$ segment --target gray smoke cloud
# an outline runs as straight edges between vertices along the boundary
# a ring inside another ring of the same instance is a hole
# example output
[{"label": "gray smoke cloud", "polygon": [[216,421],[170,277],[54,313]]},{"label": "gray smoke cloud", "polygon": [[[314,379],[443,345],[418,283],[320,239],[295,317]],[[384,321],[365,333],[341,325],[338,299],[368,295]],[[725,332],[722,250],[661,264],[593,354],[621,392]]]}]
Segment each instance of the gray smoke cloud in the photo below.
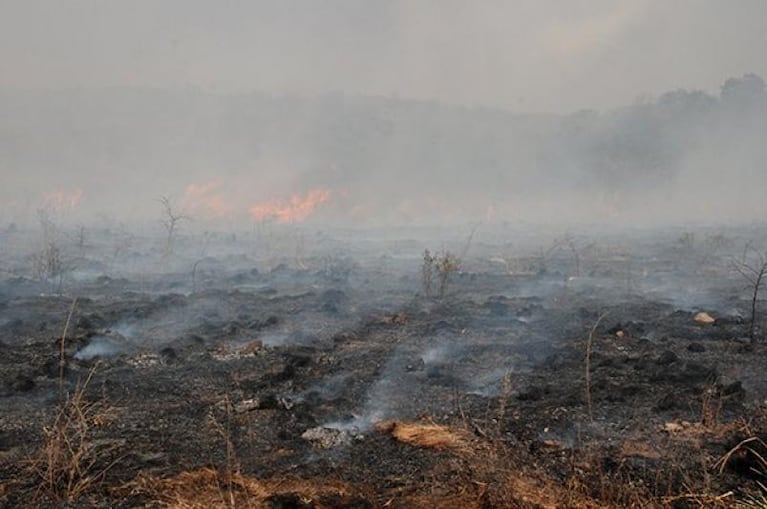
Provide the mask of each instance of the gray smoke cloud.
[{"label": "gray smoke cloud", "polygon": [[0,217],[4,222],[33,223],[37,208],[51,208],[60,222],[156,221],[160,211],[156,199],[165,194],[201,228],[242,226],[266,220],[330,222],[356,226],[467,221],[644,223],[749,221],[764,216],[765,96],[767,42],[761,26],[767,6],[758,0],[727,3],[715,1],[465,2],[461,1],[317,2],[290,0],[213,4],[200,1],[72,2],[2,1],[0,21]]}]

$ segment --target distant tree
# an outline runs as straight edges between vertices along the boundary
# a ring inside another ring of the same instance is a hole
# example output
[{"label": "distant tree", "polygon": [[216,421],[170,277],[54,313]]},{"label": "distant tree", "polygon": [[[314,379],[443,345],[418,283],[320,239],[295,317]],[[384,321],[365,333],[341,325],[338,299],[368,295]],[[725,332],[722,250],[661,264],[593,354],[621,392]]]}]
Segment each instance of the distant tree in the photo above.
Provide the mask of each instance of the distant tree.
[{"label": "distant tree", "polygon": [[178,231],[179,224],[183,221],[188,220],[189,217],[179,212],[175,211],[170,198],[166,196],[163,196],[158,199],[162,207],[161,218],[161,222],[166,232],[166,241],[165,254],[168,255],[172,253],[176,236]]},{"label": "distant tree", "polygon": [[698,117],[702,114],[708,113],[716,107],[717,99],[713,96],[698,90],[688,90],[681,89],[662,94],[656,102],[656,112],[665,120],[669,120],[675,123]]},{"label": "distant tree", "polygon": [[734,262],[734,267],[748,283],[751,291],[751,303],[748,335],[752,344],[756,343],[757,338],[756,329],[756,323],[757,307],[759,292],[763,285],[765,277],[767,274],[767,256],[752,249],[756,258],[752,261],[748,261],[749,243],[744,249],[744,254],[742,260]]},{"label": "distant tree", "polygon": [[765,82],[760,76],[751,73],[739,78],[728,78],[721,89],[721,98],[723,103],[740,108],[767,104],[767,92]]}]

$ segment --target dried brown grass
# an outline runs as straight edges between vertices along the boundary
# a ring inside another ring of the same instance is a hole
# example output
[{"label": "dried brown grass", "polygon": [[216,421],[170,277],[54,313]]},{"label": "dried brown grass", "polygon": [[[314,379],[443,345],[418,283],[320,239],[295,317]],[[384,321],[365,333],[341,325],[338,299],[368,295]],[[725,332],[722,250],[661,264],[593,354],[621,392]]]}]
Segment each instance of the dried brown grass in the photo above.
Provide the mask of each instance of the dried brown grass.
[{"label": "dried brown grass", "polygon": [[103,481],[107,473],[119,460],[116,453],[122,444],[118,441],[101,441],[93,439],[94,429],[109,421],[110,410],[106,403],[89,401],[86,396],[86,389],[95,371],[95,366],[83,382],[79,383],[73,392],[63,396],[52,424],[43,428],[43,444],[29,464],[31,470],[40,480],[37,496],[45,495],[55,501],[74,501]]},{"label": "dried brown grass", "polygon": [[383,421],[376,424],[376,429],[381,432],[389,434],[400,442],[423,448],[461,450],[466,451],[468,448],[470,435],[464,430],[451,428],[447,426],[431,423],[409,423],[398,421]]},{"label": "dried brown grass", "polygon": [[285,478],[262,480],[237,473],[228,473],[211,468],[203,468],[198,470],[183,472],[174,477],[161,479],[145,475],[140,476],[126,487],[134,495],[144,495],[153,499],[149,507],[173,509],[263,509],[274,507],[270,501],[277,497],[294,496],[305,504],[320,509],[329,506],[321,501],[327,498],[334,499],[351,497],[354,490],[344,483],[331,481],[316,481]]}]

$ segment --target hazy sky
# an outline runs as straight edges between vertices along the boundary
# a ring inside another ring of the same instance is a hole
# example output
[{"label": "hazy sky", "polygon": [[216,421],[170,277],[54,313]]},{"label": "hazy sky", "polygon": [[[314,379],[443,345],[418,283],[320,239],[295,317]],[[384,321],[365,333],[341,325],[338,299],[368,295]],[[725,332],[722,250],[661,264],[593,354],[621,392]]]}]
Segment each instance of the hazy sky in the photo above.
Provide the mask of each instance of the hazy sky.
[{"label": "hazy sky", "polygon": [[499,106],[519,111],[564,112],[587,108],[607,108],[680,87],[716,91],[725,79],[752,71],[767,77],[767,1],[763,0],[329,0],[120,0],[0,0],[0,88],[143,86],[170,88],[189,86],[220,93],[255,90],[276,93],[318,94],[335,91],[432,99],[463,104]]}]

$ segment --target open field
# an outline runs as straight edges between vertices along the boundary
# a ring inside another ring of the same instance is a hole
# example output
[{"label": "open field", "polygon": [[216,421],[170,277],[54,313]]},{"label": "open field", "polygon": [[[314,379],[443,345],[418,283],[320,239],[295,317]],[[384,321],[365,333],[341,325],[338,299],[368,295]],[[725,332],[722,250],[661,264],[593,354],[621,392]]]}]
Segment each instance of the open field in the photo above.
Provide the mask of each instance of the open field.
[{"label": "open field", "polygon": [[[86,239],[57,238],[58,265],[42,264],[36,231],[7,230],[0,237],[0,507],[269,507],[274,508],[735,507],[765,507],[767,396],[763,302],[759,292],[751,341],[752,284],[740,273],[758,267],[767,236],[762,228],[610,232],[540,233],[506,227],[479,227],[472,239],[468,227],[428,231],[345,232],[274,226],[243,233],[180,236],[172,251],[159,239],[105,230],[90,230]],[[426,248],[436,260],[425,264]]]}]

